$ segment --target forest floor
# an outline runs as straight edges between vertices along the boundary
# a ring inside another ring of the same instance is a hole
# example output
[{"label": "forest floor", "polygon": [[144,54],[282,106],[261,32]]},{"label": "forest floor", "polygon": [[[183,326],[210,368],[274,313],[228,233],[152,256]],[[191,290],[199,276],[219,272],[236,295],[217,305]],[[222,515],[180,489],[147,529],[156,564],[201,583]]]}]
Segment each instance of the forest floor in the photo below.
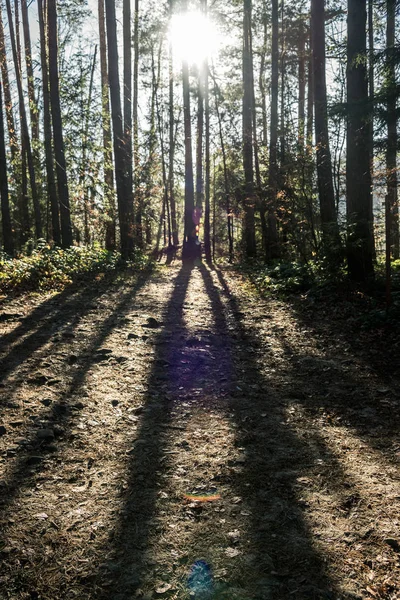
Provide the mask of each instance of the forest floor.
[{"label": "forest floor", "polygon": [[0,508],[0,600],[116,600],[141,599],[312,600],[400,600],[399,376],[399,339],[388,331],[358,329],[337,304],[313,303],[305,297],[286,300],[261,298],[250,284],[233,269],[185,268],[176,263],[136,276],[122,273],[71,286],[60,293],[1,299]]}]

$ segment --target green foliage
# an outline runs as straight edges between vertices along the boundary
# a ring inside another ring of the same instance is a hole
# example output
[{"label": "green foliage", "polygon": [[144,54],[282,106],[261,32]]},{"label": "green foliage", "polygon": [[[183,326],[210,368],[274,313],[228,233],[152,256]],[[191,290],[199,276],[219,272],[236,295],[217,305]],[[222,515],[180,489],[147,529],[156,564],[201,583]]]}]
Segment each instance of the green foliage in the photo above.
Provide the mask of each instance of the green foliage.
[{"label": "green foliage", "polygon": [[256,269],[252,268],[250,272],[250,277],[257,287],[264,293],[294,293],[308,290],[316,279],[310,265],[298,262],[283,262],[278,264],[266,265],[259,265]]},{"label": "green foliage", "polygon": [[42,243],[28,255],[21,256],[13,259],[4,254],[0,254],[0,292],[42,291],[62,288],[88,273],[103,273],[115,269],[120,261],[120,254],[116,252],[110,252],[100,248],[82,248],[74,247],[69,249],[51,248],[48,244]]}]

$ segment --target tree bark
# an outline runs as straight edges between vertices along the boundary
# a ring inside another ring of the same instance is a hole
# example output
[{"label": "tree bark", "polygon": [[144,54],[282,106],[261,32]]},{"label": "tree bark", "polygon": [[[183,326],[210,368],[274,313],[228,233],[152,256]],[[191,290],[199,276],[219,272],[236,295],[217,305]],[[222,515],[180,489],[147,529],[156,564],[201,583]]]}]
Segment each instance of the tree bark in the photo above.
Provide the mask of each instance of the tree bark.
[{"label": "tree bark", "polygon": [[267,260],[274,259],[279,257],[279,251],[277,221],[276,211],[278,184],[277,145],[278,133],[278,63],[279,59],[278,42],[278,0],[272,0],[272,32],[271,77],[271,90],[270,94],[271,100],[269,157],[268,184],[268,213],[267,218],[268,228],[267,251],[266,256]]},{"label": "tree bark", "polygon": [[386,62],[387,94],[387,136],[386,158],[387,180],[387,190],[388,202],[390,209],[390,240],[391,254],[394,260],[399,259],[399,214],[397,188],[397,145],[398,141],[397,130],[397,114],[396,109],[397,105],[396,82],[396,63],[394,55],[395,45],[395,40],[396,4],[395,0],[387,0],[386,48],[387,56]]},{"label": "tree bark", "polygon": [[116,226],[115,203],[112,146],[109,94],[106,33],[105,23],[104,0],[98,0],[99,38],[100,63],[101,73],[102,107],[102,124],[103,146],[104,192],[104,196],[106,207],[107,220],[106,224],[105,245],[107,250],[114,250],[116,246]]},{"label": "tree bark", "polygon": [[135,0],[134,13],[134,57],[133,80],[133,148],[134,173],[135,205],[136,209],[135,221],[136,227],[136,236],[138,244],[142,245],[143,241],[142,232],[142,222],[143,200],[140,196],[139,185],[139,173],[140,169],[139,152],[139,134],[138,111],[138,94],[139,72],[139,0]]},{"label": "tree bark", "polygon": [[368,83],[366,59],[366,0],[348,0],[347,73],[347,138],[346,171],[348,234],[348,246],[347,250],[349,273],[352,280],[361,282],[365,281],[374,274],[373,261],[373,235],[371,219],[372,205],[369,145]]},{"label": "tree bark", "polygon": [[18,139],[16,133],[13,111],[13,106],[10,88],[8,69],[4,31],[2,16],[2,10],[0,4],[0,62],[3,84],[4,101],[8,132],[10,149],[11,153],[12,161],[14,164],[20,152]]},{"label": "tree bark", "polygon": [[47,19],[49,54],[49,70],[50,98],[52,119],[54,151],[56,164],[57,184],[60,211],[62,246],[65,248],[72,246],[73,241],[72,232],[68,183],[67,177],[64,145],[59,90],[58,55],[57,23],[56,0],[47,0]]},{"label": "tree bark", "polygon": [[26,152],[33,204],[35,225],[35,233],[37,238],[42,238],[42,225],[39,198],[37,192],[36,182],[33,158],[25,109],[23,88],[22,87],[22,79],[16,43],[10,0],[6,0],[11,42],[16,74],[16,78],[20,108],[21,124],[21,130],[24,146]]},{"label": "tree bark", "polygon": [[[31,133],[33,144],[37,144],[39,140],[39,113],[35,95],[34,76],[32,62],[32,55],[30,31],[28,13],[27,0],[21,0],[21,6],[24,42],[27,79],[28,87],[28,94],[30,111],[31,127]],[[37,156],[37,162],[40,157]]]},{"label": "tree bark", "polygon": [[316,157],[319,202],[323,242],[326,252],[337,254],[337,246],[340,240],[337,219],[333,184],[331,156],[329,145],[327,106],[326,73],[325,42],[325,11],[324,0],[311,0],[311,27],[313,58],[313,72],[315,123]]},{"label": "tree bark", "polygon": [[6,155],[5,137],[3,116],[3,112],[2,108],[3,104],[2,84],[0,80],[0,196],[2,221],[3,243],[4,250],[8,255],[12,256],[14,251],[14,245],[13,238],[11,217],[9,200],[8,181]]},{"label": "tree bark", "polygon": [[128,259],[132,254],[134,248],[133,227],[133,202],[132,191],[129,187],[126,175],[126,157],[124,149],[124,139],[119,79],[118,52],[116,25],[115,0],[105,0],[107,32],[109,77],[113,130],[115,170],[121,245],[121,254],[124,259]]},{"label": "tree bark", "polygon": [[256,256],[255,221],[254,172],[253,167],[253,118],[252,114],[253,102],[253,79],[252,72],[251,39],[252,5],[252,0],[244,0],[243,11],[243,110],[243,128],[242,132],[243,136],[243,156],[244,182],[244,243],[246,258],[250,259]]},{"label": "tree bark", "polygon": [[51,212],[52,234],[53,241],[57,246],[61,246],[61,234],[59,208],[56,185],[52,144],[52,136],[50,106],[49,82],[47,48],[47,42],[45,30],[43,5],[42,0],[38,0],[38,14],[41,50],[41,65],[42,79],[43,101],[43,122],[44,144],[47,182],[47,194]]},{"label": "tree bark", "polygon": [[[131,34],[131,0],[123,0],[123,104],[124,126],[124,139],[125,151],[126,173],[126,184],[128,189],[133,195],[133,180],[132,147],[132,57]],[[142,232],[139,232],[139,240],[142,240]]]}]

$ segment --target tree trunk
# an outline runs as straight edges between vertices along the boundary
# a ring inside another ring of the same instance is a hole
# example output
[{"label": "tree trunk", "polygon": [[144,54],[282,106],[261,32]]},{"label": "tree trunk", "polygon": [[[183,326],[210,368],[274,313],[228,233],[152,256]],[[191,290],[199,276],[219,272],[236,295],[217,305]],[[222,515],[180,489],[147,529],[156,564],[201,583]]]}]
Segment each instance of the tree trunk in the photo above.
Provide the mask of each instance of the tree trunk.
[{"label": "tree trunk", "polygon": [[250,259],[256,256],[255,223],[254,207],[255,209],[254,186],[253,155],[253,119],[252,115],[253,101],[253,86],[251,46],[252,0],[244,0],[243,23],[243,130],[243,164],[245,185],[244,194],[244,242],[246,258]]},{"label": "tree trunk", "polygon": [[396,63],[394,54],[395,46],[395,30],[396,14],[395,12],[396,4],[395,0],[387,0],[386,50],[387,50],[386,70],[387,86],[387,136],[386,158],[387,180],[387,190],[388,202],[390,209],[390,230],[389,234],[390,238],[391,254],[394,260],[399,258],[399,213],[397,191],[397,145],[398,141],[397,130],[397,118],[396,109],[397,105],[396,82]]},{"label": "tree trunk", "polygon": [[51,122],[50,105],[49,82],[47,48],[47,42],[45,30],[43,5],[42,0],[38,0],[38,15],[40,36],[41,54],[42,87],[43,93],[43,121],[44,143],[47,184],[48,203],[50,204],[52,229],[52,237],[54,242],[57,246],[61,246],[61,235],[59,209],[56,185],[54,169],[54,163],[52,145],[52,137]]},{"label": "tree trunk", "polygon": [[340,240],[337,220],[332,173],[331,157],[329,143],[327,108],[326,73],[325,44],[325,13],[324,0],[311,0],[311,27],[313,58],[313,74],[314,92],[316,159],[318,188],[322,233],[325,250],[331,254],[337,254],[337,247]]},{"label": "tree trunk", "polygon": [[103,145],[104,183],[104,195],[106,206],[107,221],[106,224],[105,245],[107,250],[114,250],[116,245],[116,222],[115,207],[114,178],[112,161],[112,142],[110,116],[109,89],[108,78],[107,55],[107,50],[104,7],[104,0],[98,0],[99,37],[100,53],[101,80],[102,100],[102,123]]},{"label": "tree trunk", "polygon": [[[133,180],[132,145],[132,57],[131,34],[131,0],[123,0],[123,104],[124,126],[124,141],[125,151],[126,173],[126,184],[129,192],[133,195]],[[142,240],[142,232],[139,232],[139,240]]]},{"label": "tree trunk", "polygon": [[10,211],[8,187],[8,182],[6,156],[5,136],[4,132],[3,109],[2,111],[3,102],[2,85],[0,80],[0,195],[2,220],[3,242],[4,251],[9,255],[12,256],[14,251],[11,216]]},{"label": "tree trunk", "polygon": [[139,172],[140,168],[139,153],[139,135],[138,112],[138,93],[139,71],[139,0],[135,0],[134,15],[134,58],[133,81],[133,150],[134,172],[135,203],[136,207],[135,223],[136,225],[136,238],[139,245],[143,245],[142,226],[143,199],[140,197],[139,184]]},{"label": "tree trunk", "polygon": [[[211,264],[212,260],[211,254],[210,221],[210,111],[209,88],[209,64],[208,59],[206,59],[204,69],[204,99],[205,121],[205,186],[204,190],[205,194],[204,232],[204,249],[207,263]],[[204,0],[204,11],[207,16],[207,0]]]},{"label": "tree trunk", "polygon": [[[169,48],[169,172],[168,176],[169,188],[169,199],[171,215],[171,220],[173,243],[176,247],[179,243],[179,237],[176,213],[176,208],[174,182],[174,151],[175,147],[174,134],[175,125],[174,116],[174,86],[173,63],[173,58],[172,43],[170,43]],[[170,16],[172,13],[172,0],[170,0]]]},{"label": "tree trunk", "polygon": [[121,254],[124,259],[128,259],[132,254],[134,246],[133,231],[133,204],[132,191],[128,184],[126,173],[126,166],[122,117],[119,76],[118,53],[116,26],[115,0],[105,0],[107,31],[109,78],[113,128],[115,171],[120,229],[121,249]]},{"label": "tree trunk", "polygon": [[185,147],[185,182],[184,205],[184,237],[182,257],[184,262],[192,262],[196,256],[196,247],[195,243],[196,235],[196,226],[193,220],[194,212],[194,193],[193,170],[192,147],[191,119],[190,102],[189,71],[188,62],[184,59],[182,67],[183,95],[184,125]]},{"label": "tree trunk", "polygon": [[18,139],[16,133],[13,111],[13,106],[10,88],[5,41],[1,4],[0,5],[0,64],[3,82],[3,86],[5,109],[8,130],[10,150],[11,152],[12,162],[15,163],[20,153]]},{"label": "tree trunk", "polygon": [[268,214],[267,218],[268,226],[267,254],[266,256],[267,260],[278,258],[279,254],[278,236],[276,210],[278,185],[277,145],[278,129],[278,63],[279,59],[278,44],[278,0],[272,0],[272,38],[271,71],[271,91],[270,95],[271,99],[269,161],[268,180]]},{"label": "tree trunk", "polygon": [[[30,31],[28,13],[27,0],[21,0],[21,5],[24,41],[27,78],[28,86],[28,93],[30,112],[32,141],[34,145],[38,143],[39,139],[39,117],[38,108],[35,95],[34,78],[32,63],[32,55]],[[36,158],[38,163],[39,156],[37,156]]]},{"label": "tree trunk", "polygon": [[348,106],[347,133],[346,174],[347,198],[347,216],[349,225],[347,250],[349,273],[352,280],[361,282],[365,281],[374,274],[373,263],[373,235],[371,219],[372,212],[371,205],[372,201],[370,167],[369,140],[368,81],[367,77],[366,52],[366,0],[348,0],[347,75],[347,100]]},{"label": "tree trunk", "polygon": [[52,120],[54,150],[56,165],[58,196],[60,205],[62,247],[67,248],[71,246],[73,242],[71,220],[68,185],[65,156],[61,113],[59,93],[58,52],[56,0],[47,0],[47,21],[49,53],[49,71],[50,97]]},{"label": "tree trunk", "polygon": [[88,142],[90,121],[90,109],[92,101],[93,87],[97,53],[97,44],[95,48],[91,68],[91,73],[88,92],[87,105],[84,111],[84,119],[85,123],[84,127],[82,145],[81,170],[81,185],[83,193],[83,201],[85,220],[84,239],[85,245],[89,245],[91,237],[90,232],[90,202],[88,185],[86,183],[86,176],[88,168],[87,163]]},{"label": "tree trunk", "polygon": [[267,115],[266,92],[266,84],[265,77],[266,65],[267,43],[267,16],[265,12],[264,12],[262,17],[263,21],[263,44],[262,48],[260,61],[259,82],[259,87],[261,96],[262,118],[262,145],[267,147]]},{"label": "tree trunk", "polygon": [[17,50],[10,0],[6,0],[11,42],[16,74],[16,78],[20,108],[21,122],[21,130],[27,158],[32,197],[34,211],[35,227],[35,233],[37,238],[42,238],[42,226],[39,199],[37,192],[34,165],[25,108],[24,99],[24,95],[22,87],[22,79]]},{"label": "tree trunk", "polygon": [[298,96],[298,152],[301,157],[304,153],[305,129],[305,90],[306,86],[305,67],[305,36],[303,15],[300,15],[299,26],[298,51]]}]

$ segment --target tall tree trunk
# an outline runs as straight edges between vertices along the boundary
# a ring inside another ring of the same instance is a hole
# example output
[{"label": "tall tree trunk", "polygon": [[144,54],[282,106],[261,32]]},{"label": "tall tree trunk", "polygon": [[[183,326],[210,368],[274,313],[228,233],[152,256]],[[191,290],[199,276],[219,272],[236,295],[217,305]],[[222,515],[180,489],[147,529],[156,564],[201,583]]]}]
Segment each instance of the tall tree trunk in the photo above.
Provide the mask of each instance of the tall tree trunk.
[{"label": "tall tree trunk", "polygon": [[[207,263],[211,263],[212,259],[211,255],[210,204],[210,110],[209,87],[209,63],[208,58],[206,58],[204,68],[204,99],[205,121],[205,188],[204,186],[205,198],[204,227],[204,249]],[[207,0],[204,0],[204,11],[207,16]]]},{"label": "tall tree trunk", "polygon": [[347,250],[349,273],[352,280],[363,282],[374,273],[373,264],[373,233],[371,219],[371,205],[372,201],[370,168],[369,141],[368,80],[367,76],[366,53],[366,0],[348,0],[348,6],[347,67],[347,100],[348,106],[347,133],[346,174],[347,198],[347,216],[349,225]]},{"label": "tall tree trunk", "polygon": [[261,98],[262,118],[262,145],[267,147],[267,139],[268,135],[267,130],[267,115],[266,92],[266,79],[265,75],[266,67],[267,43],[268,39],[267,32],[267,17],[266,12],[263,12],[262,20],[263,24],[263,43],[260,60],[259,82],[259,86]]},{"label": "tall tree trunk", "polygon": [[192,144],[191,121],[190,101],[189,70],[188,61],[184,60],[182,66],[183,94],[184,126],[185,148],[185,181],[184,204],[184,237],[182,257],[183,261],[192,262],[195,257],[195,224],[193,219],[195,203],[194,200],[193,164],[192,153]]},{"label": "tall tree trunk", "polygon": [[278,184],[277,145],[278,131],[278,63],[279,59],[278,42],[278,0],[272,0],[272,39],[271,62],[271,91],[270,95],[271,99],[270,132],[269,159],[268,182],[268,214],[267,218],[268,222],[267,259],[279,258],[278,232],[276,211]]},{"label": "tall tree trunk", "polygon": [[20,151],[18,139],[16,133],[13,111],[13,106],[10,88],[5,40],[2,16],[2,9],[0,3],[0,66],[2,75],[5,109],[11,155],[13,164],[15,163]]},{"label": "tall tree trunk", "polygon": [[20,106],[21,122],[21,129],[27,158],[32,197],[34,213],[35,227],[35,233],[37,238],[42,238],[42,229],[41,214],[38,194],[37,193],[36,182],[33,158],[26,115],[22,85],[22,79],[17,50],[10,0],[6,0],[8,18],[9,22],[10,35],[16,73],[16,79]]},{"label": "tall tree trunk", "polygon": [[109,79],[113,128],[115,171],[120,229],[121,249],[122,258],[126,259],[130,257],[133,251],[134,246],[133,231],[133,202],[132,191],[128,184],[126,173],[126,157],[125,153],[119,78],[118,53],[116,26],[115,0],[105,0],[107,31]]},{"label": "tall tree trunk", "polygon": [[[126,162],[126,185],[133,195],[133,178],[132,147],[132,56],[131,33],[131,0],[123,0],[123,105],[124,127],[125,160]],[[142,232],[140,231],[138,236],[138,240],[142,240]]]},{"label": "tall tree trunk", "polygon": [[254,192],[253,149],[253,119],[252,115],[253,101],[253,85],[251,47],[252,0],[244,0],[243,11],[243,164],[245,185],[244,194],[244,236],[245,254],[248,259],[253,258],[256,254],[255,223],[254,207],[255,203]]},{"label": "tall tree trunk", "polygon": [[104,195],[106,206],[107,221],[106,224],[105,245],[107,250],[114,250],[116,245],[116,221],[115,208],[114,177],[112,159],[112,144],[109,95],[106,34],[105,23],[104,0],[98,0],[99,37],[100,53],[101,80],[102,100],[102,123],[103,145],[104,183]]},{"label": "tall tree trunk", "polygon": [[3,115],[3,103],[2,84],[0,80],[0,196],[2,221],[3,243],[4,251],[11,256],[13,255],[14,249],[11,216],[10,211],[8,187],[8,183],[6,155],[5,137]]},{"label": "tall tree trunk", "polygon": [[390,209],[390,230],[389,234],[390,238],[391,254],[394,259],[399,259],[399,214],[397,190],[397,145],[398,141],[397,130],[396,70],[396,63],[394,54],[395,44],[396,0],[387,0],[386,52],[387,52],[386,68],[387,86],[387,144],[386,153],[387,187],[388,202]]},{"label": "tall tree trunk", "polygon": [[[172,44],[170,41],[169,48],[169,172],[168,176],[169,190],[169,199],[171,215],[171,220],[173,243],[176,247],[179,243],[179,236],[176,213],[175,189],[174,184],[174,151],[175,147],[174,136],[175,123],[174,112],[174,85],[173,62],[173,55]],[[169,4],[170,10],[170,16],[172,16],[172,10],[173,2],[170,0]]]},{"label": "tall tree trunk", "polygon": [[198,82],[198,99],[197,122],[196,159],[196,184],[195,203],[197,208],[202,209],[203,199],[203,141],[204,119],[204,63],[199,67]]},{"label": "tall tree trunk", "polygon": [[81,170],[81,187],[83,191],[83,201],[85,220],[84,240],[86,245],[89,245],[91,237],[90,232],[90,202],[88,185],[86,183],[86,176],[88,168],[87,160],[88,150],[88,144],[90,120],[90,111],[92,100],[93,87],[97,53],[97,44],[95,48],[91,68],[91,73],[88,92],[87,104],[84,108],[84,127],[82,145]]},{"label": "tall tree trunk", "polygon": [[339,237],[333,183],[331,157],[329,143],[327,108],[326,73],[325,44],[325,13],[324,0],[311,0],[311,28],[313,55],[313,77],[314,87],[316,158],[318,189],[323,240],[324,245],[327,252],[336,254]]},{"label": "tall tree trunk", "polygon": [[305,42],[304,19],[303,15],[300,15],[299,22],[298,53],[298,129],[298,152],[301,157],[304,153],[305,129],[305,90],[306,86],[305,65],[306,58],[305,53]]},{"label": "tall tree trunk", "polygon": [[50,98],[52,119],[54,150],[56,165],[58,197],[60,205],[60,213],[62,245],[65,248],[71,247],[73,243],[70,208],[69,195],[64,146],[59,91],[58,52],[57,23],[56,0],[47,0],[47,16],[49,63]]},{"label": "tall tree trunk", "polygon": [[38,108],[35,95],[34,76],[32,62],[32,55],[30,31],[28,13],[27,0],[21,0],[21,5],[24,41],[26,68],[28,87],[28,93],[30,112],[32,141],[35,146],[39,140],[39,117]]},{"label": "tall tree trunk", "polygon": [[[225,204],[227,216],[227,228],[228,238],[229,258],[229,262],[233,262],[233,226],[230,202],[230,194],[228,174],[227,160],[225,144],[222,127],[222,120],[220,112],[218,97],[219,91],[218,87],[214,78],[214,88],[215,104],[219,130],[219,136],[220,140],[223,163],[224,186]],[[214,221],[215,221],[215,157],[214,159]],[[215,222],[213,223],[213,228],[215,231]]]},{"label": "tall tree trunk", "polygon": [[54,242],[57,246],[61,246],[61,234],[59,208],[56,185],[52,144],[52,136],[50,106],[49,79],[48,69],[47,42],[44,20],[44,12],[42,0],[38,0],[38,13],[40,37],[41,53],[42,88],[43,92],[43,123],[44,143],[47,184],[48,203],[50,204],[52,229],[52,237]]},{"label": "tall tree trunk", "polygon": [[307,105],[306,128],[306,153],[310,156],[312,152],[313,136],[314,103],[314,96],[313,73],[313,59],[312,50],[311,31],[310,27],[309,36],[309,47],[307,65]]},{"label": "tall tree trunk", "polygon": [[[372,185],[373,187],[374,165],[374,99],[375,95],[374,86],[375,71],[374,64],[374,34],[373,11],[373,4],[374,0],[368,0],[368,52],[369,56],[368,75],[369,95],[369,99],[371,111],[370,123],[369,124],[369,150],[371,166],[371,177]],[[373,202],[371,202],[371,217],[370,215],[371,227],[373,228],[374,219],[373,208]],[[375,240],[373,236],[373,252],[374,260],[376,257]]]},{"label": "tall tree trunk", "polygon": [[136,225],[136,237],[139,245],[143,244],[142,229],[143,200],[140,196],[139,185],[139,172],[140,168],[139,153],[139,134],[138,111],[138,94],[139,72],[139,0],[135,0],[134,11],[134,57],[133,80],[133,105],[132,109],[133,113],[133,150],[134,172],[135,203],[136,207],[135,223]]}]

